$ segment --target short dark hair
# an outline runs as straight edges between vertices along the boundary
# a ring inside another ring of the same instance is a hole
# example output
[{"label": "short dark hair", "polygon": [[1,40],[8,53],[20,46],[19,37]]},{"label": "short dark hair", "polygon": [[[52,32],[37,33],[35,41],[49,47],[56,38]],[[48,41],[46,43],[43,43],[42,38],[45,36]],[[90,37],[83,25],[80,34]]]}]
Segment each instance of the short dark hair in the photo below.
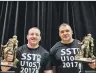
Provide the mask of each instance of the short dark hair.
[{"label": "short dark hair", "polygon": [[41,32],[39,28],[37,27],[33,27],[29,29],[27,34],[28,34],[30,29],[35,29],[39,30],[39,31],[41,35]]},{"label": "short dark hair", "polygon": [[59,26],[59,30],[61,26],[66,26],[64,27],[69,26],[71,29],[72,30],[71,26],[67,23],[63,23]]}]

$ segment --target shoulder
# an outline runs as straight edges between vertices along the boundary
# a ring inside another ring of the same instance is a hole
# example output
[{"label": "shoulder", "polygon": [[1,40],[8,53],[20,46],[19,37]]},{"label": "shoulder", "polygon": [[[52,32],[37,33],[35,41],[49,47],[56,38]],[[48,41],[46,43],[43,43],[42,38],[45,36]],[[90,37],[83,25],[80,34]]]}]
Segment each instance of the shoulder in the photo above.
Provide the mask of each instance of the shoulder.
[{"label": "shoulder", "polygon": [[25,50],[26,47],[27,49],[27,44],[25,44],[17,48],[17,51],[21,51]]},{"label": "shoulder", "polygon": [[81,42],[80,40],[74,39],[74,40],[71,44],[71,46],[80,48],[82,43]]},{"label": "shoulder", "polygon": [[46,49],[41,46],[39,46],[39,50],[42,52],[47,53],[49,53]]},{"label": "shoulder", "polygon": [[81,42],[81,41],[77,39],[73,39],[77,42]]},{"label": "shoulder", "polygon": [[48,58],[49,56],[49,52],[41,46],[39,46],[39,52],[43,58],[44,60],[44,58]]},{"label": "shoulder", "polygon": [[77,39],[74,39],[74,43],[81,44],[81,41]]},{"label": "shoulder", "polygon": [[50,52],[52,52],[56,50],[56,48],[57,50],[59,46],[63,46],[62,45],[60,41],[56,43],[50,50]]}]

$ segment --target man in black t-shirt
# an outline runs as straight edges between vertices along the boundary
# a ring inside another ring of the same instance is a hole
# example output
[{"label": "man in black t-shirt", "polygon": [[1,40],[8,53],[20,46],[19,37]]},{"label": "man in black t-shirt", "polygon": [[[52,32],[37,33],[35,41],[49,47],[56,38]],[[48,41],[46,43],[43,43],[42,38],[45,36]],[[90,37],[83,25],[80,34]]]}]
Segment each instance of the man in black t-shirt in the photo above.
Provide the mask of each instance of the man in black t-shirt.
[{"label": "man in black t-shirt", "polygon": [[[47,73],[52,73],[51,67],[50,62],[51,64],[50,59],[50,57],[48,52],[42,47],[39,45],[39,41],[41,40],[41,35],[40,37],[41,32],[40,31],[37,27],[32,27],[34,28],[29,29],[27,36],[28,43],[18,48],[16,55],[18,55],[16,57],[19,61],[17,64],[17,66],[16,73],[44,73],[42,72]],[[8,55],[9,61],[12,61],[13,59],[13,55],[8,54],[10,55]],[[3,70],[3,67],[2,68]]]},{"label": "man in black t-shirt", "polygon": [[[75,57],[77,53],[78,55],[80,48],[81,44],[80,46],[80,41],[72,38],[73,31],[72,31],[71,27],[67,24],[64,23],[60,25],[59,30],[59,35],[61,39],[61,41],[57,42],[50,50],[50,54],[52,62],[53,69],[54,73],[84,73],[84,70],[81,62],[79,62],[75,61]],[[91,65],[90,66],[91,68]]]}]

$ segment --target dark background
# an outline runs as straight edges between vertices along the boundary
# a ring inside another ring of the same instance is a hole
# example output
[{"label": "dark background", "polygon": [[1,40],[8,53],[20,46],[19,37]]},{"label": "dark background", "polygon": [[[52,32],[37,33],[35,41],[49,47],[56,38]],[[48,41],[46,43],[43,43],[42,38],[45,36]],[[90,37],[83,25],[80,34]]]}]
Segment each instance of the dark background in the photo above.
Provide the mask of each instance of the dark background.
[{"label": "dark background", "polygon": [[[60,40],[59,36],[58,35],[58,28],[61,23],[69,23],[72,28],[74,33],[73,36],[75,38],[80,40],[80,42],[83,38],[85,36],[89,33],[91,33],[93,38],[94,38],[94,44],[96,44],[95,39],[96,41],[96,2],[94,1],[60,1],[17,1],[0,1],[0,44],[6,44],[6,43],[10,37],[11,38],[13,35],[17,35],[19,42],[19,46],[23,45],[23,44],[27,43],[26,37],[28,29],[34,26],[40,28],[41,32],[41,36],[42,36],[40,44],[47,50],[49,51],[52,46],[58,41]],[[94,48],[94,51],[96,51],[96,48]],[[94,53],[95,54],[96,56],[96,53]]]}]

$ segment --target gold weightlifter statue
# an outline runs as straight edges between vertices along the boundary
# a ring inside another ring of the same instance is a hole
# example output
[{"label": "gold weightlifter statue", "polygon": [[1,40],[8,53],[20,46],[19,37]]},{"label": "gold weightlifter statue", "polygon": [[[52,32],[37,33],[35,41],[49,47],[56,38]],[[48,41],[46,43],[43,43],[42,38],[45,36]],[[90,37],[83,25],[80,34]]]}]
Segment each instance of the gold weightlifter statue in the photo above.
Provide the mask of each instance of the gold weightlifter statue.
[{"label": "gold weightlifter statue", "polygon": [[81,61],[90,62],[96,59],[96,58],[93,53],[94,43],[94,39],[93,39],[91,34],[89,33],[90,34],[86,34],[88,35],[84,37],[81,43],[81,49],[79,54],[77,55],[76,55],[75,59]]},{"label": "gold weightlifter statue", "polygon": [[[13,37],[9,39],[6,45],[1,45],[2,52],[1,61],[1,65],[7,66],[11,66],[16,67],[16,62],[17,64],[18,60],[16,57],[16,51],[18,46],[18,42],[17,37],[15,34]],[[12,55],[13,54],[14,57],[12,62],[8,62],[7,59],[8,54],[10,51]]]}]

